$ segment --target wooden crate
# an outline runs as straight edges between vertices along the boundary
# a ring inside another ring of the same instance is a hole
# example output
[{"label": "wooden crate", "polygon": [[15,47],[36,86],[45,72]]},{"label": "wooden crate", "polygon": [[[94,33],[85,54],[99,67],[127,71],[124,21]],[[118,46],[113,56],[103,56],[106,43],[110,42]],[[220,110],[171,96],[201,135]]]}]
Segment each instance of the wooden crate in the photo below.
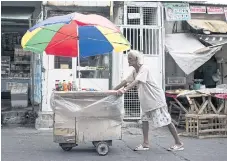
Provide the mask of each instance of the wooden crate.
[{"label": "wooden crate", "polygon": [[186,132],[181,135],[188,136],[190,136],[200,138],[222,137],[227,137],[227,115],[213,114],[205,114],[201,115],[195,114],[187,114],[185,115],[186,121]]}]

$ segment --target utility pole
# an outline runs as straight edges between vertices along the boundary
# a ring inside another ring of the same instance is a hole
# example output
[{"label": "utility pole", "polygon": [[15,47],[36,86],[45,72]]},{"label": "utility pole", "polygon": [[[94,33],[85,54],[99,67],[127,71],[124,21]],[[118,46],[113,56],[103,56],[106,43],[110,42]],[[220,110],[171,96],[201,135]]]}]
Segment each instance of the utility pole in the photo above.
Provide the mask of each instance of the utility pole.
[{"label": "utility pole", "polygon": [[[31,58],[31,67],[32,71],[31,74],[32,78],[31,83],[31,96],[32,100],[31,101],[32,107],[32,111],[34,111],[34,73],[35,69],[33,68],[35,68],[34,63],[35,58],[34,53],[32,53]],[[30,17],[29,22],[29,28],[33,27],[32,26],[32,20]]]}]

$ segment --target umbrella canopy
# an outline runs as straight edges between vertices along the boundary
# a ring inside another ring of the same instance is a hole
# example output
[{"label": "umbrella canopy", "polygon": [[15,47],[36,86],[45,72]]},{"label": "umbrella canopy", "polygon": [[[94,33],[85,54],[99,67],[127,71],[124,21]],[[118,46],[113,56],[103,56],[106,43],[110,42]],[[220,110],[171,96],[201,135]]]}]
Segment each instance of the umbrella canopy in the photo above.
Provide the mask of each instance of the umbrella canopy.
[{"label": "umbrella canopy", "polygon": [[45,20],[29,29],[22,39],[22,43],[21,44],[24,50],[28,50],[37,53],[41,53],[45,52],[50,55],[69,57],[76,57],[80,54],[81,57],[91,56],[108,53],[113,51],[118,52],[126,51],[130,49],[130,44],[121,33],[119,29],[109,20],[101,16],[93,14],[89,15],[85,15],[77,13],[68,14],[68,15],[52,17]]}]

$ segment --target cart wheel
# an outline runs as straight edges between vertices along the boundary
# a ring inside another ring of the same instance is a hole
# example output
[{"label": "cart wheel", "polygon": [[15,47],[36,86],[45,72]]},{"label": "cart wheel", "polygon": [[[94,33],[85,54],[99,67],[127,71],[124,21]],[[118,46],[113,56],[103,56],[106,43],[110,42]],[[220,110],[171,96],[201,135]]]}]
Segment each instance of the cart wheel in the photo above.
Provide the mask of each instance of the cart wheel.
[{"label": "cart wheel", "polygon": [[107,155],[109,151],[109,147],[107,143],[105,142],[98,142],[100,143],[96,144],[96,151],[97,151],[99,155],[103,156]]},{"label": "cart wheel", "polygon": [[65,151],[71,151],[73,147],[67,146],[62,145],[64,144],[59,144],[60,147]]},{"label": "cart wheel", "polygon": [[72,149],[72,147],[60,147],[65,151],[71,151]]}]

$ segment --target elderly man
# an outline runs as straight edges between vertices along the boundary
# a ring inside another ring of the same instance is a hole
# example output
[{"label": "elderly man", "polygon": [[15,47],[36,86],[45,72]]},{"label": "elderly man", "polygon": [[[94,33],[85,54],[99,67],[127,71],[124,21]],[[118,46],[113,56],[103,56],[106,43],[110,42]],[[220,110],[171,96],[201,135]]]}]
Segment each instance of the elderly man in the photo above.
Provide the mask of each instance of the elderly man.
[{"label": "elderly man", "polygon": [[144,140],[143,143],[135,148],[135,151],[144,150],[149,150],[149,142],[148,138],[149,126],[149,121],[154,128],[162,127],[167,125],[172,135],[175,140],[175,145],[170,147],[169,150],[175,151],[184,149],[183,144],[180,140],[175,127],[171,121],[171,117],[168,111],[164,92],[157,84],[150,71],[142,62],[142,55],[139,51],[131,50],[128,54],[128,60],[129,66],[135,67],[132,73],[116,87],[114,89],[120,95],[125,93],[134,87],[138,85],[138,94],[143,114],[141,119],[142,121],[142,126],[143,136]]}]

